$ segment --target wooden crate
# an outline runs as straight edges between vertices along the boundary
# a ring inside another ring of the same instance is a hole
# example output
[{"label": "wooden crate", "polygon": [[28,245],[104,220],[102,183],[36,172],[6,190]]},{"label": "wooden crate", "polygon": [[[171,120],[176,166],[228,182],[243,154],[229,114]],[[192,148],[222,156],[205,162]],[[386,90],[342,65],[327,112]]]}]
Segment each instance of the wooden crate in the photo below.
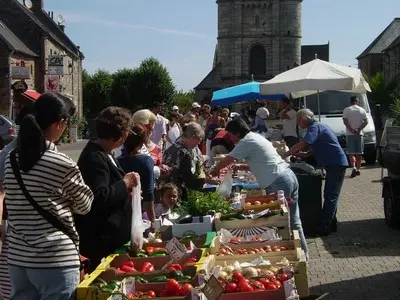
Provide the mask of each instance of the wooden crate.
[{"label": "wooden crate", "polygon": [[[296,249],[297,254],[285,256],[285,258],[289,260],[290,264],[294,269],[294,277],[297,290],[300,297],[309,297],[308,270],[308,265],[305,260],[305,256],[304,251],[299,248]],[[246,258],[242,256],[226,256],[224,260],[217,260],[214,255],[210,255],[203,263],[198,269],[199,274],[208,274],[212,269],[216,265],[232,264],[235,262],[243,263],[244,262],[248,262],[252,260],[260,257],[260,255],[252,255],[252,257],[248,256]],[[283,257],[269,257],[264,260],[269,260],[273,267],[274,266],[279,267]],[[264,268],[260,266],[256,268]]]},{"label": "wooden crate", "polygon": [[279,229],[279,233],[283,240],[287,240],[291,239],[289,224],[289,215],[287,207],[285,205],[281,205],[280,209],[281,213],[277,215],[271,216],[267,218],[261,218],[252,220],[248,219],[240,220],[232,220],[222,221],[220,220],[221,214],[217,212],[215,219],[215,226],[217,232],[223,228],[228,229],[233,229],[244,228],[242,229],[270,226],[276,227]]},{"label": "wooden crate", "polygon": [[[256,255],[257,257],[261,256],[267,259],[271,257],[276,257],[297,256],[298,252],[297,248],[300,248],[300,241],[298,231],[293,232],[294,239],[290,240],[265,241],[261,242],[247,243],[243,243],[239,244],[231,243],[225,244],[234,250],[239,249],[246,249],[254,247],[276,246],[281,247],[285,247],[289,249],[287,250],[276,252],[270,252],[261,254],[243,254],[238,256],[251,259]],[[218,251],[221,246],[220,238],[217,235],[214,239],[209,250],[211,255],[212,254],[216,256],[216,260],[225,260],[227,256],[220,256],[216,255]]]}]

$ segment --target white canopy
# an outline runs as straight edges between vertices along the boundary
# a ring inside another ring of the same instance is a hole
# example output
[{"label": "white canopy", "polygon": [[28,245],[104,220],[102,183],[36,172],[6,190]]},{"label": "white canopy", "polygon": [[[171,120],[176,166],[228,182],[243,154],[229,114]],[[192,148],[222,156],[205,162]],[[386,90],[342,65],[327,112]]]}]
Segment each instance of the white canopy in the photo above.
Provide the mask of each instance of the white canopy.
[{"label": "white canopy", "polygon": [[324,61],[316,58],[315,60],[282,73],[270,80],[265,82],[260,85],[260,93],[265,95],[272,94],[292,94],[292,97],[296,98],[313,94],[327,90],[345,91],[352,92],[358,92],[362,93],[371,90],[359,69],[340,65]]}]

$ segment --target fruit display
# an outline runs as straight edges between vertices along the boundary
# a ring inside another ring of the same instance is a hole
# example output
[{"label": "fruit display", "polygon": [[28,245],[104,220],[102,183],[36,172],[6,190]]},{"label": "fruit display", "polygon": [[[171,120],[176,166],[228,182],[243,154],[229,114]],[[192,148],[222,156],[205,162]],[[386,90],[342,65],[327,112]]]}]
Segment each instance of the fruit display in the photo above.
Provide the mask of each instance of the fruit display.
[{"label": "fruit display", "polygon": [[288,249],[288,247],[276,245],[268,245],[261,247],[255,247],[243,248],[233,249],[230,247],[226,245],[222,245],[219,249],[216,254],[218,256],[235,255],[256,254],[265,254],[273,252],[278,252],[290,250],[294,250],[292,249]]}]

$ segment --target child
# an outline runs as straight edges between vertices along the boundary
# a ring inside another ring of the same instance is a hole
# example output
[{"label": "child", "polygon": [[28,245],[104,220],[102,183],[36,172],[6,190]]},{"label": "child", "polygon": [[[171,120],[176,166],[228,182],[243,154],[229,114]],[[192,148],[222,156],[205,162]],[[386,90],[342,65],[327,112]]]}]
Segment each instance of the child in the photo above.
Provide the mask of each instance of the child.
[{"label": "child", "polygon": [[175,143],[176,140],[180,137],[181,133],[181,128],[179,124],[179,116],[178,114],[173,112],[170,117],[169,123],[167,125],[167,133],[166,138],[167,142],[166,145],[166,149],[170,147],[171,145]]},{"label": "child", "polygon": [[168,184],[163,185],[160,191],[160,202],[155,205],[155,214],[156,218],[160,218],[164,215],[169,215],[172,211],[171,209],[175,206],[178,201],[178,189],[176,185],[171,183],[166,183]]}]

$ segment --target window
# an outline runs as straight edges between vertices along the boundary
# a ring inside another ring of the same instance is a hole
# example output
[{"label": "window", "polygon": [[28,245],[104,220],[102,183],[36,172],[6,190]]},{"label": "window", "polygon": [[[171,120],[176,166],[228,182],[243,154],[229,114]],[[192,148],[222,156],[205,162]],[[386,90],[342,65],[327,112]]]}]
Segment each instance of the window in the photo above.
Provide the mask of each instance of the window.
[{"label": "window", "polygon": [[255,26],[258,27],[259,27],[260,23],[260,20],[258,14],[255,18]]},{"label": "window", "polygon": [[266,55],[265,48],[260,45],[256,45],[251,48],[250,53],[249,69],[249,73],[256,76],[259,75],[266,75]]}]

